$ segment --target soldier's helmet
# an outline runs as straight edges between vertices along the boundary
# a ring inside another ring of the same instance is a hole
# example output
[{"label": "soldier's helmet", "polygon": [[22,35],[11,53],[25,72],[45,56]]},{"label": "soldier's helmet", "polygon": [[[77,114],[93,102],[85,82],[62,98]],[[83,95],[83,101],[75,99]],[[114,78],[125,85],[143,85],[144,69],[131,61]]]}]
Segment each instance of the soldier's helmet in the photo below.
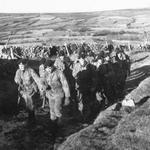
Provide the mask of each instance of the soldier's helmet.
[{"label": "soldier's helmet", "polygon": [[62,50],[59,52],[59,56],[65,56],[65,52]]},{"label": "soldier's helmet", "polygon": [[79,54],[79,60],[80,58],[85,59],[86,55],[83,51],[82,53]]},{"label": "soldier's helmet", "polygon": [[110,61],[110,57],[108,56],[105,57],[105,62],[109,62]]},{"label": "soldier's helmet", "polygon": [[58,49],[58,47],[54,46],[51,48],[50,49],[50,55],[52,56],[57,55]]},{"label": "soldier's helmet", "polygon": [[64,62],[68,64],[69,63],[71,63],[71,59],[69,57],[65,57],[64,60]]},{"label": "soldier's helmet", "polygon": [[28,60],[26,59],[20,59],[18,62],[18,66],[19,64],[28,65]]},{"label": "soldier's helmet", "polygon": [[40,60],[40,65],[45,64],[46,60],[47,59],[43,58]]},{"label": "soldier's helmet", "polygon": [[114,48],[115,47],[111,44],[109,44],[107,48],[109,52],[112,52]]},{"label": "soldier's helmet", "polygon": [[54,61],[49,59],[50,60],[46,60],[45,65],[44,63],[45,67],[50,67],[54,66]]},{"label": "soldier's helmet", "polygon": [[105,52],[103,50],[99,52],[98,56],[99,60],[100,58],[104,58],[105,56]]},{"label": "soldier's helmet", "polygon": [[115,50],[117,53],[120,52],[120,48],[117,46]]},{"label": "soldier's helmet", "polygon": [[122,45],[120,45],[120,52],[124,52],[124,46]]}]

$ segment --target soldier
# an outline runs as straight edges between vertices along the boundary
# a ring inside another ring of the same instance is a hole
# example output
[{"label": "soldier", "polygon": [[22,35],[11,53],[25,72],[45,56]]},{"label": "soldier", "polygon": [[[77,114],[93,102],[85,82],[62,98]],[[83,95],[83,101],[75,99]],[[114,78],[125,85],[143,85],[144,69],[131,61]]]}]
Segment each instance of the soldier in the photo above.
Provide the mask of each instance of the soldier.
[{"label": "soldier", "polygon": [[[77,103],[78,105],[77,100],[77,93],[75,89],[75,79],[72,74],[72,60],[71,62],[70,57],[66,56],[65,55],[64,51],[60,51],[59,56],[56,60],[54,64],[54,65],[57,69],[61,70],[66,78],[70,91],[70,95],[71,101],[72,102],[69,108],[68,106],[68,109],[65,109],[67,113],[67,110],[70,111],[70,109],[74,110],[69,113],[72,117],[72,115],[76,115],[76,111],[78,111],[77,106],[78,106]],[[73,108],[70,108],[71,106]]]},{"label": "soldier", "polygon": [[93,65],[87,63],[84,58],[85,55],[80,55],[78,62],[75,65],[73,71],[73,76],[75,77],[76,81],[76,87],[78,99],[78,108],[82,114],[83,116],[84,121],[87,122],[91,119],[92,109],[95,98],[95,86],[93,86],[93,78],[95,78],[95,71],[93,67]]},{"label": "soldier", "polygon": [[116,51],[116,61],[119,62],[126,60],[126,54],[125,54],[122,46],[119,47],[121,48],[117,47],[116,49],[117,53]]},{"label": "soldier", "polygon": [[41,78],[44,78],[45,76],[45,68],[44,63],[45,65],[46,59],[44,58],[42,58],[40,62],[39,70],[39,74]]},{"label": "soldier", "polygon": [[[68,84],[66,78],[61,70],[55,68],[54,63],[52,60],[47,60],[45,64],[47,73],[46,80],[48,87],[47,85],[46,93],[46,97],[47,97],[49,101],[50,113],[50,117],[52,121],[60,120],[60,119],[62,116],[62,112],[63,102],[65,106],[66,105],[69,105],[70,101],[70,92]],[[65,102],[64,100],[65,98]]]},{"label": "soldier", "polygon": [[94,90],[95,90],[93,84],[93,78],[94,76],[93,71],[90,64],[84,64],[84,66],[82,66],[82,70],[77,74],[77,82],[78,88],[80,95],[80,99],[81,99],[80,103],[83,108],[81,110],[83,114],[84,120],[86,122],[90,120],[91,115],[92,111],[91,111],[92,109],[92,105],[95,99],[94,94],[95,93]]},{"label": "soldier", "polygon": [[35,119],[35,113],[34,115],[35,105],[35,99],[36,101],[39,95],[38,94],[38,89],[37,82],[39,81],[39,77],[38,76],[34,71],[34,70],[29,67],[28,68],[27,61],[25,60],[21,60],[19,63],[19,68],[16,72],[16,74],[14,79],[15,81],[18,85],[19,86],[18,89],[20,93],[20,94],[25,101],[27,112],[28,110],[28,117],[29,121],[32,121],[32,119]]},{"label": "soldier", "polygon": [[100,52],[97,56],[93,62],[93,65],[96,66],[97,70],[100,66],[101,65],[104,63],[104,55],[105,55],[104,51],[100,51]]},{"label": "soldier", "polygon": [[127,76],[130,75],[130,59],[128,55],[124,52],[124,47],[122,46],[119,47],[121,48],[117,48],[116,51],[117,51],[116,56],[116,60],[118,64],[118,65],[117,69],[118,68],[116,72],[117,74],[117,82],[116,86],[117,84],[118,94],[116,95],[120,95],[121,98],[122,94],[123,90],[124,92],[125,83]]},{"label": "soldier", "polygon": [[87,53],[87,57],[84,59],[89,63],[91,63],[94,59],[94,53],[91,51]]},{"label": "soldier", "polygon": [[120,64],[120,68],[121,68],[128,74],[126,75],[130,75],[130,68],[131,62],[129,57],[124,51],[123,47],[121,45],[119,50],[119,48],[116,48],[117,53],[116,51],[116,57],[115,57],[117,62]]},{"label": "soldier", "polygon": [[[40,62],[39,70],[39,74],[41,81],[41,85],[44,85],[45,85],[46,79],[45,81],[46,73],[45,66],[44,65],[46,61],[45,57],[44,59],[43,57]],[[40,89],[40,94],[43,101],[42,107],[43,109],[45,107],[46,97],[45,93],[46,95],[45,90],[47,89],[44,89],[44,86],[43,87],[38,89]]]},{"label": "soldier", "polygon": [[62,70],[60,71],[64,71],[65,70],[64,59],[65,54],[64,51],[60,51],[59,56],[60,57],[56,58],[54,65],[56,68]]},{"label": "soldier", "polygon": [[84,68],[85,70],[85,67],[83,67],[86,61],[85,60],[85,54],[80,54],[77,60],[74,62],[73,71],[72,73],[74,78],[76,79],[78,72],[82,70]]},{"label": "soldier", "polygon": [[113,64],[110,58],[109,54],[107,54],[104,59],[104,63],[103,64],[99,66],[98,70],[99,82],[104,94],[107,98],[106,100],[105,98],[105,104],[108,105],[113,103],[114,98],[116,95],[116,90],[115,85],[116,81],[114,67],[113,69]]}]

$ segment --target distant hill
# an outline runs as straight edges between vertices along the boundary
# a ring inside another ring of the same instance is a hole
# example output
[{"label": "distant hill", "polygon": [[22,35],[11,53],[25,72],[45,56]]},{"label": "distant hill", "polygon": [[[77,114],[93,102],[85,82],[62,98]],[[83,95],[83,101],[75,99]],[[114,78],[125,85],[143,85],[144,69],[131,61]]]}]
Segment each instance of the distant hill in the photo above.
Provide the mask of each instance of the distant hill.
[{"label": "distant hill", "polygon": [[0,42],[6,42],[10,36],[10,44],[26,44],[49,43],[55,43],[67,41],[72,41],[87,40],[89,39],[95,41],[108,40],[112,39],[122,41],[136,41],[134,42],[143,41],[149,39],[150,27],[150,18],[149,20],[150,13],[150,9],[135,9],[131,10],[125,10],[107,11],[84,13],[56,13],[34,14],[6,14],[0,13]]}]

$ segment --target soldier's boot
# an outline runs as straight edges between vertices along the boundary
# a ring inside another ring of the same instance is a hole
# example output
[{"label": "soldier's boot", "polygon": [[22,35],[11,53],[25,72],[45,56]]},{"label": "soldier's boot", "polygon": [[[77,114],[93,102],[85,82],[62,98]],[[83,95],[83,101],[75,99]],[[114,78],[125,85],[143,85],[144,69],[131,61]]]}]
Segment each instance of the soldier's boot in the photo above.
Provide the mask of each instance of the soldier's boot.
[{"label": "soldier's boot", "polygon": [[34,110],[30,110],[29,112],[28,110],[28,121],[32,123],[35,123],[35,114]]},{"label": "soldier's boot", "polygon": [[52,122],[56,122],[57,118],[54,112],[50,112],[50,118]]},{"label": "soldier's boot", "polygon": [[91,113],[90,106],[86,105],[84,105],[83,108],[83,122],[85,123],[89,123],[91,121],[90,119],[91,115],[90,117]]},{"label": "soldier's boot", "polygon": [[71,107],[70,110],[72,118],[72,119],[80,122],[82,119],[82,115],[81,112],[83,111],[79,111],[80,107],[78,109],[78,103],[75,101],[73,101],[70,107]]},{"label": "soldier's boot", "polygon": [[28,122],[32,124],[33,123],[34,124],[36,120],[35,117],[35,113],[33,104],[32,99],[31,97],[28,97],[26,101],[26,106],[28,114]]},{"label": "soldier's boot", "polygon": [[58,117],[57,120],[57,125],[58,127],[62,127],[65,126],[65,122],[62,117]]},{"label": "soldier's boot", "polygon": [[59,97],[56,97],[54,105],[54,111],[55,115],[59,118],[62,117],[62,110],[63,98],[58,96]]},{"label": "soldier's boot", "polygon": [[42,97],[43,102],[41,108],[44,109],[45,108],[46,98],[44,97]]},{"label": "soldier's boot", "polygon": [[50,118],[52,122],[56,120],[57,118],[55,114],[54,108],[55,100],[50,97],[48,97],[49,106]]},{"label": "soldier's boot", "polygon": [[59,127],[64,125],[65,121],[66,123],[67,118],[63,116],[63,118],[61,113],[60,110],[55,110],[55,114],[57,117],[57,124]]}]

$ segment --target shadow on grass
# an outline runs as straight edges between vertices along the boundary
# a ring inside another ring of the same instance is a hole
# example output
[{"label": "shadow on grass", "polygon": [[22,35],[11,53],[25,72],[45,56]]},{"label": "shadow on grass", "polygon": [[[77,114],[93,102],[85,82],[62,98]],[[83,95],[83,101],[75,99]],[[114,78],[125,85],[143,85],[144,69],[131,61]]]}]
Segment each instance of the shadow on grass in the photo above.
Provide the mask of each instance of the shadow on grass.
[{"label": "shadow on grass", "polygon": [[133,63],[139,62],[144,60],[150,56],[148,55],[144,57],[134,61]]},{"label": "shadow on grass", "polygon": [[[48,113],[47,115],[38,115],[35,123],[27,122],[25,120],[25,124],[21,121],[20,123],[16,120],[17,123],[21,125],[19,126],[18,126],[15,128],[14,128],[8,132],[5,133],[5,137],[9,144],[10,145],[8,145],[4,147],[8,149],[11,147],[12,150],[20,150],[18,149],[27,150],[35,150],[44,149],[48,149],[52,150],[55,142],[57,131],[57,126],[50,121]],[[15,124],[14,120],[13,121]]]},{"label": "shadow on grass", "polygon": [[135,69],[132,71],[131,70],[131,75],[128,77],[126,81],[125,92],[128,93],[130,92],[138,86],[140,82],[141,82],[145,79],[150,76],[150,65],[146,65],[148,66],[145,66]]}]

